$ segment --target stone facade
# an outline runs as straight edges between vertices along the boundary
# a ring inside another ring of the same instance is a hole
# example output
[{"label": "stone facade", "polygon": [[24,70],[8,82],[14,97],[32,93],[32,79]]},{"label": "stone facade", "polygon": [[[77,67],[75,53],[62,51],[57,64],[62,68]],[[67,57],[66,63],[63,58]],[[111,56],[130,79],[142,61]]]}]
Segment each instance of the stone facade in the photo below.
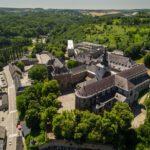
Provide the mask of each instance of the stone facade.
[{"label": "stone facade", "polygon": [[92,43],[86,42],[82,42],[77,44],[76,43],[75,48],[78,52],[79,55],[79,53],[82,54],[88,54],[92,57],[90,58],[97,58],[105,51],[106,47],[102,45]]},{"label": "stone facade", "polygon": [[144,65],[139,65],[127,70],[121,72],[115,75],[110,76],[103,79],[99,81],[95,81],[95,82],[76,89],[76,108],[83,110],[87,109],[91,111],[97,112],[101,112],[102,109],[106,107],[106,108],[110,107],[111,108],[114,102],[117,101],[128,102],[130,106],[131,104],[132,106],[133,102],[137,100],[138,96],[141,91],[146,89],[149,88],[150,80],[150,78]]},{"label": "stone facade", "polygon": [[90,144],[86,143],[78,144],[74,142],[65,140],[51,140],[51,141],[43,145],[39,146],[39,150],[114,150],[114,148],[110,145],[105,145],[97,143],[95,144]]},{"label": "stone facade", "polygon": [[123,71],[131,68],[135,66],[136,66],[136,64],[133,60],[129,58],[124,56],[117,53],[108,53],[108,58],[109,64],[112,70]]}]

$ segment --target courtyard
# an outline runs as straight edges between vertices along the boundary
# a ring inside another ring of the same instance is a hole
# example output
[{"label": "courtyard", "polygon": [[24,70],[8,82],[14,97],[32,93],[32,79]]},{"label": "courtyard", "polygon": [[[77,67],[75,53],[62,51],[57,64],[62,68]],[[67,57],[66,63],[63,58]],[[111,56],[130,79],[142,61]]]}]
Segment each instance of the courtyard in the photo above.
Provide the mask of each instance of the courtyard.
[{"label": "courtyard", "polygon": [[59,97],[58,96],[58,100],[62,103],[62,107],[60,108],[58,112],[61,113],[64,111],[70,111],[75,109],[75,93],[73,92],[65,94],[64,94]]}]

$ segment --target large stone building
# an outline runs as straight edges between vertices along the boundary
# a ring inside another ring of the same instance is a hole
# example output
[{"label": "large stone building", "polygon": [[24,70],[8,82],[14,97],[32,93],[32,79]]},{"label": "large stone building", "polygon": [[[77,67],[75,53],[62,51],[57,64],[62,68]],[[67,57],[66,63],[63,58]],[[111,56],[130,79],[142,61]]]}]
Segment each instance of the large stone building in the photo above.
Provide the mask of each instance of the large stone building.
[{"label": "large stone building", "polygon": [[[100,55],[97,56],[97,58],[92,58],[92,56],[88,54],[88,56],[86,55],[88,57],[81,57],[81,55],[79,55],[73,58],[76,59],[79,63],[80,61],[79,66],[72,69],[68,69],[64,61],[58,59],[48,52],[44,51],[36,55],[38,60],[38,64],[47,66],[49,71],[49,77],[50,79],[54,79],[58,81],[62,90],[66,90],[67,88],[71,88],[77,86],[75,85],[80,86],[82,85],[91,83],[91,82],[100,80],[110,75],[111,75],[111,68],[109,59],[110,57],[109,52],[108,54],[105,47],[101,48],[98,48],[98,51],[100,51]],[[134,65],[130,66],[133,67],[133,66]],[[120,58],[118,61],[119,62]]]},{"label": "large stone building", "polygon": [[112,70],[121,71],[123,71],[131,68],[137,65],[132,59],[124,56],[123,55],[120,51],[118,52],[119,51],[114,51],[116,52],[108,53],[108,58],[109,64]]},{"label": "large stone building", "polygon": [[81,87],[77,87],[75,94],[76,96],[76,108],[83,110],[87,109],[91,111],[97,112],[97,113],[102,111],[103,109],[107,109],[111,108],[116,101],[127,102],[128,102],[131,106],[135,100],[136,101],[140,92],[145,89],[149,87],[150,82],[150,78],[144,65],[139,65],[127,70],[126,70],[114,75],[112,75],[101,80],[93,82],[90,84],[85,85]]},{"label": "large stone building", "polygon": [[[92,82],[94,80],[100,80],[107,76],[111,74],[107,59],[107,53],[104,53],[103,58],[102,56],[101,64],[99,63],[96,65],[91,64],[87,65],[88,64],[83,64],[79,66],[69,70],[70,69],[66,69],[66,72],[62,72],[52,73],[53,79],[55,79],[59,82],[62,89],[64,89],[72,87],[81,82],[85,82],[84,81],[88,82]],[[88,81],[85,80],[87,79]]]},{"label": "large stone building", "polygon": [[77,51],[77,55],[84,54],[88,54],[92,57],[90,58],[97,58],[98,57],[105,51],[106,47],[102,45],[92,43],[86,42],[82,42],[75,45],[75,50]]}]

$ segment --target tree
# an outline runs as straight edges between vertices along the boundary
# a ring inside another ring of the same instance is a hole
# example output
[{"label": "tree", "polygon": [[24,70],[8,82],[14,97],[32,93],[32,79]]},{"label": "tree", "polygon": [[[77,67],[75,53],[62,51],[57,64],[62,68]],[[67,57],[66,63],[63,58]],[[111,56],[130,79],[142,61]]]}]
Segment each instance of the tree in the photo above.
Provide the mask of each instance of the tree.
[{"label": "tree", "polygon": [[150,67],[150,53],[149,53],[145,55],[144,58],[144,64],[148,67]]},{"label": "tree", "polygon": [[64,137],[64,138],[69,140],[73,139],[74,131],[75,124],[74,120],[70,120],[66,118],[62,124],[62,128],[61,133],[62,137]]},{"label": "tree", "polygon": [[150,145],[150,123],[146,123],[142,125],[137,129],[137,136],[139,141],[145,145],[148,146]]},{"label": "tree", "polygon": [[86,138],[88,134],[89,130],[90,129],[88,124],[86,123],[79,123],[77,127],[75,129],[74,139],[78,141],[85,141]]},{"label": "tree", "polygon": [[35,109],[30,109],[26,111],[25,119],[26,123],[26,125],[30,128],[32,129],[30,130],[35,130],[39,128],[40,118],[39,112]]},{"label": "tree", "polygon": [[60,108],[61,104],[61,102],[57,100],[56,101],[57,95],[53,93],[49,93],[47,97],[42,97],[42,101],[41,102],[42,106],[47,107],[45,108],[52,106],[57,107],[55,108]]},{"label": "tree", "polygon": [[47,108],[44,110],[45,111],[41,113],[41,114],[42,128],[46,128],[47,123],[48,124],[51,124],[53,119],[54,115],[57,114],[57,110],[59,110],[55,107],[51,106]]},{"label": "tree", "polygon": [[73,139],[74,140],[78,142],[82,141],[83,142],[96,142],[107,143],[111,143],[119,147],[119,146],[124,147],[125,140],[125,136],[131,125],[131,120],[133,119],[133,115],[130,111],[130,109],[127,103],[125,103],[117,102],[113,108],[111,112],[105,112],[104,116],[97,115],[93,113],[91,113],[87,111],[77,111],[77,110],[69,112],[64,112],[55,116],[54,117],[52,124],[53,128],[53,131],[57,138]]},{"label": "tree", "polygon": [[[128,104],[129,103],[116,102],[115,106],[112,108],[111,113],[109,113],[107,117],[111,119],[112,122],[117,123],[118,126],[120,130],[124,131],[128,129],[128,127],[129,129],[131,125],[131,121],[132,121],[134,117],[133,113],[132,113],[130,108]],[[110,118],[109,116],[110,114]],[[116,119],[115,117],[116,115]],[[114,121],[113,119],[114,117]]]},{"label": "tree", "polygon": [[65,119],[63,115],[59,114],[60,115],[55,115],[53,119],[52,125],[53,129],[52,130],[57,138],[62,138],[63,137],[61,133],[63,132],[61,132],[62,130],[62,123]]},{"label": "tree", "polygon": [[70,69],[78,66],[78,62],[75,60],[68,60],[67,65],[69,69],[70,67]]},{"label": "tree", "polygon": [[25,66],[23,62],[19,61],[19,63],[18,61],[16,65],[19,69],[20,68],[21,71],[24,71],[24,68]]},{"label": "tree", "polygon": [[19,116],[20,118],[24,117],[26,109],[25,104],[25,99],[23,95],[19,95],[18,97],[17,95],[17,101],[16,102],[17,108],[19,112]]},{"label": "tree", "polygon": [[33,51],[36,53],[39,53],[43,51],[44,49],[45,51],[45,44],[41,43],[36,43],[35,47]]},{"label": "tree", "polygon": [[88,135],[88,141],[91,142],[97,142],[101,141],[101,136],[100,132],[96,131],[97,130],[92,130]]},{"label": "tree", "polygon": [[75,116],[74,111],[70,112],[63,112],[63,113],[59,115],[55,115],[53,119],[52,125],[53,127],[53,131],[55,134],[57,138],[61,138],[62,137],[69,140],[72,139],[73,139],[75,124]]},{"label": "tree", "polygon": [[33,66],[29,71],[29,77],[33,80],[39,81],[43,81],[47,79],[48,79],[48,70],[46,66]]},{"label": "tree", "polygon": [[43,86],[42,91],[43,96],[48,96],[49,93],[54,93],[58,95],[59,93],[59,85],[57,81],[55,80],[50,80],[52,81],[45,82]]}]

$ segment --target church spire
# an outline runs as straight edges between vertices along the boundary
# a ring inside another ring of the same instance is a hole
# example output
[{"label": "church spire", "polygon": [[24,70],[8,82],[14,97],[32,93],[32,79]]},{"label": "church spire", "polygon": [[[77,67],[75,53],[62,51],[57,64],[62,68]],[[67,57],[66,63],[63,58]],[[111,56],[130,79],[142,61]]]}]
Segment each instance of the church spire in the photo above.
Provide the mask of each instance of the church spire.
[{"label": "church spire", "polygon": [[102,57],[102,62],[100,63],[106,67],[108,67],[109,66],[108,61],[108,54],[106,48],[105,51]]}]

